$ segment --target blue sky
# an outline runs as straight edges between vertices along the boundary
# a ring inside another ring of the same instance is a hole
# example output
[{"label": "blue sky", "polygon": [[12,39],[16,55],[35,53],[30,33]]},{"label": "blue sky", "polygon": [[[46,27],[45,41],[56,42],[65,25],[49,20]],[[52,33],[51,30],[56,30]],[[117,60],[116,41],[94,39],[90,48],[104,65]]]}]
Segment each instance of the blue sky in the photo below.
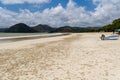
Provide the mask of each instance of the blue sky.
[{"label": "blue sky", "polygon": [[[27,3],[21,4],[8,4],[8,5],[0,3],[0,6],[12,11],[17,12],[19,12],[20,9],[27,9],[31,11],[31,12],[42,11],[47,8],[55,7],[60,3],[65,9],[66,7],[66,6],[69,1],[70,0],[51,0],[53,1],[43,4],[42,4],[32,3],[34,4],[30,3],[32,4]],[[82,6],[85,7],[86,10],[94,11],[95,6],[96,7],[93,3],[92,0],[74,0],[74,3],[75,1],[78,6]]]},{"label": "blue sky", "polygon": [[69,25],[69,26],[86,27],[101,27],[107,24],[109,24],[115,19],[120,18],[120,0],[0,0],[0,27],[8,27],[15,24],[20,23],[25,23],[31,26],[37,25],[40,24],[45,24],[49,25],[53,27],[59,27]]}]

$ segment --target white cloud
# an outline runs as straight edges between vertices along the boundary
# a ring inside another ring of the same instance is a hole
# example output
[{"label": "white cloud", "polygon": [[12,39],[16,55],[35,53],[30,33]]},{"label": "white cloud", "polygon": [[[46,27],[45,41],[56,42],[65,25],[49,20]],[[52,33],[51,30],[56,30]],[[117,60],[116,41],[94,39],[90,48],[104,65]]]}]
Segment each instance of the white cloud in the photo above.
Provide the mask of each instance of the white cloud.
[{"label": "white cloud", "polygon": [[30,3],[35,3],[39,4],[42,3],[46,3],[50,1],[51,0],[0,0],[2,2],[0,3],[7,4],[17,4]]},{"label": "white cloud", "polygon": [[92,22],[99,22],[99,25],[103,25],[111,23],[114,19],[119,18],[120,18],[120,7],[119,3],[120,5],[120,0],[93,0],[94,3],[98,5],[97,6],[95,10],[96,11],[92,13],[92,18],[95,20]]},{"label": "white cloud", "polygon": [[0,27],[5,27],[13,24],[16,23],[16,19],[17,18],[13,17],[17,15],[17,13],[15,13],[6,9],[4,9],[0,7]]},{"label": "white cloud", "polygon": [[32,26],[34,25],[41,24],[47,24],[51,26],[58,27],[67,25],[74,26],[84,27],[91,26],[102,26],[111,23],[113,19],[120,18],[120,0],[115,0],[117,1],[111,0],[93,0],[93,1],[97,6],[94,12],[85,10],[85,8],[77,5],[73,0],[69,0],[69,1],[66,8],[64,8],[60,5],[62,4],[58,4],[58,6],[46,9],[41,12],[38,11],[33,13],[26,9],[24,10],[20,10],[20,12],[19,13],[13,12],[3,8],[0,8],[0,25],[7,26],[8,26],[21,22],[25,23]]}]

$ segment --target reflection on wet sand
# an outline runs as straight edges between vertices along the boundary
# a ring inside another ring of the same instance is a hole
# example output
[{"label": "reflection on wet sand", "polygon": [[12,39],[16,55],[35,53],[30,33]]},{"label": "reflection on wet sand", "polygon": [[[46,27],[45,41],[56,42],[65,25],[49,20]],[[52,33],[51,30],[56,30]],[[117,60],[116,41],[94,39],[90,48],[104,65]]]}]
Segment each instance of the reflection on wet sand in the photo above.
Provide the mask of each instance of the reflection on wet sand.
[{"label": "reflection on wet sand", "polygon": [[44,35],[46,34],[42,35],[33,35],[25,36],[11,37],[5,37],[0,39],[0,43],[11,42],[19,41],[24,40],[37,39],[41,38],[54,37],[59,36],[70,35],[67,33],[57,33],[53,34],[48,34]]}]

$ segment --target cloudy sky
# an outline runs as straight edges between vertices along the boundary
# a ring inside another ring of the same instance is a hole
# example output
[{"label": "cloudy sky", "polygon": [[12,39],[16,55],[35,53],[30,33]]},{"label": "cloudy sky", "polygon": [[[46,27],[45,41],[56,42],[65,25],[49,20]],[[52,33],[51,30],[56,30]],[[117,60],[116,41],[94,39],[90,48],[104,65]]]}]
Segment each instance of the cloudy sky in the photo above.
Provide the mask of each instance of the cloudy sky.
[{"label": "cloudy sky", "polygon": [[14,24],[19,23],[25,23],[28,25],[32,26],[40,24],[47,24],[54,27],[58,27],[67,25],[71,26],[84,27],[99,27],[110,23],[115,19],[120,18],[120,0],[0,0],[0,27],[8,27]]}]

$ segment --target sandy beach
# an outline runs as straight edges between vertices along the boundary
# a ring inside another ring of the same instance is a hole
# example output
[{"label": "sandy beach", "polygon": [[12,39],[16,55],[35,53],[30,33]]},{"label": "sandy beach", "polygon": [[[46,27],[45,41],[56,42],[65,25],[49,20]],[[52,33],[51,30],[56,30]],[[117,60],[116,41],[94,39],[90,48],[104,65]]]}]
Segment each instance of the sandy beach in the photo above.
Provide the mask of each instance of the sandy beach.
[{"label": "sandy beach", "polygon": [[[0,80],[120,80],[120,40],[106,40],[104,41],[100,40],[100,35],[103,33],[73,33],[75,34],[60,36],[44,38],[41,38],[26,40],[19,41],[1,44],[0,45]],[[110,35],[113,33],[105,33],[105,35]]]}]

